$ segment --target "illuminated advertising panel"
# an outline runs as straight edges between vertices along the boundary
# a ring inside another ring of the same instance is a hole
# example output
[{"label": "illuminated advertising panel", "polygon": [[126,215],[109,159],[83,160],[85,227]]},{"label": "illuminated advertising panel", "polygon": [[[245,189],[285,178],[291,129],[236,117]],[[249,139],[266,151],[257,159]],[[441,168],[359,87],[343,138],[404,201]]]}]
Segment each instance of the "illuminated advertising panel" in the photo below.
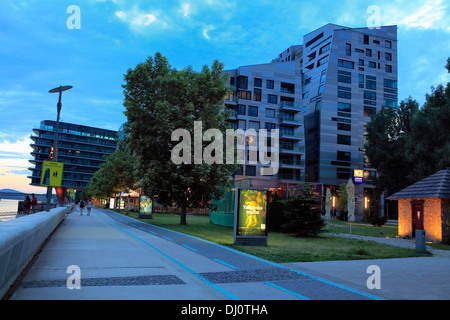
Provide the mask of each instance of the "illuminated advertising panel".
[{"label": "illuminated advertising panel", "polygon": [[141,194],[139,196],[139,218],[152,218],[153,206],[153,201],[151,197]]},{"label": "illuminated advertising panel", "polygon": [[268,189],[248,188],[237,188],[235,219],[235,243],[250,244],[267,244],[267,223]]}]

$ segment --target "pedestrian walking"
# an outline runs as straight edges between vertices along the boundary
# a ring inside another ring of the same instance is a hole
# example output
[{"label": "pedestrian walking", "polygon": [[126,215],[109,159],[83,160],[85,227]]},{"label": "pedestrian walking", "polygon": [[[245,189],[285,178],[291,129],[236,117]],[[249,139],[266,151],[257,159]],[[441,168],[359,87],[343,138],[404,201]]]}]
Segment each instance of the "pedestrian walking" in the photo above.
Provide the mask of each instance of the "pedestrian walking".
[{"label": "pedestrian walking", "polygon": [[90,199],[87,204],[87,208],[88,214],[87,214],[89,217],[92,207],[92,203]]},{"label": "pedestrian walking", "polygon": [[34,193],[32,193],[31,208],[32,213],[35,213],[36,211],[36,207],[38,202],[36,197]]},{"label": "pedestrian walking", "polygon": [[81,200],[79,205],[80,207],[80,214],[82,217],[83,208],[84,208],[86,204],[84,200]]},{"label": "pedestrian walking", "polygon": [[24,201],[24,211],[26,214],[30,214],[31,200],[27,193]]}]

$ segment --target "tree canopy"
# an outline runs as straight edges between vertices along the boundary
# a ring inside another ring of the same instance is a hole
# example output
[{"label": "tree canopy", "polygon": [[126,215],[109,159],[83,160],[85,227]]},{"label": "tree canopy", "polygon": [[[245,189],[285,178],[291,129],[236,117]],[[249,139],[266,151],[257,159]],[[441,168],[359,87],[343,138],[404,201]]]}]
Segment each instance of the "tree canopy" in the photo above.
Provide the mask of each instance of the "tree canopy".
[{"label": "tree canopy", "polygon": [[[426,95],[426,101],[420,109],[417,102],[410,97],[400,103],[399,108],[383,107],[377,114],[372,116],[371,122],[367,126],[367,141],[365,147],[367,156],[371,165],[378,171],[379,177],[376,182],[377,186],[380,190],[386,190],[388,195],[396,192],[432,174],[446,166],[450,166],[450,82],[445,86],[439,85],[435,88],[431,87],[431,93]],[[450,57],[447,61],[446,69],[450,72]]]},{"label": "tree canopy", "polygon": [[[232,174],[236,169],[236,165],[214,163],[209,165],[203,161],[199,163],[194,161],[194,152],[185,155],[186,149],[182,150],[183,156],[191,161],[176,163],[172,160],[172,151],[180,140],[171,141],[175,130],[182,128],[194,136],[194,122],[200,121],[203,131],[213,128],[225,133],[228,115],[225,111],[224,98],[228,93],[227,76],[222,73],[223,65],[216,60],[212,64],[211,68],[204,66],[201,72],[195,72],[190,66],[181,71],[171,67],[167,59],[158,52],[153,57],[149,57],[145,62],[139,64],[133,69],[129,69],[125,75],[124,98],[125,113],[127,120],[124,131],[128,138],[128,146],[136,155],[139,180],[138,184],[146,194],[154,196],[157,202],[164,205],[175,205],[183,209],[180,224],[186,224],[186,211],[188,207],[202,207],[207,206],[212,197],[218,198],[224,190],[220,187],[227,184]],[[203,150],[210,144],[200,139],[188,141],[192,151],[196,148]]]}]

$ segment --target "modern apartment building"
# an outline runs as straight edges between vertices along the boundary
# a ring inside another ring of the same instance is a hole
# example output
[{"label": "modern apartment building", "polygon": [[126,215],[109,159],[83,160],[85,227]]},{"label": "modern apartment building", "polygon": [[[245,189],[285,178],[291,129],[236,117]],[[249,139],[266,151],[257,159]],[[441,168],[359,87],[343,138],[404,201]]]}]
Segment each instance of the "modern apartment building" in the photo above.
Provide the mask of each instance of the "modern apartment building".
[{"label": "modern apartment building", "polygon": [[[62,187],[79,190],[84,189],[87,184],[93,175],[106,160],[106,156],[112,154],[117,146],[117,132],[110,130],[68,123],[60,122],[58,133],[58,162],[63,162],[64,166],[62,182]],[[39,186],[40,182],[43,161],[51,158],[53,150],[56,121],[45,120],[41,122],[40,127],[33,129],[34,135],[31,136],[33,150],[30,154],[35,158],[29,161],[35,166],[28,169],[33,173],[29,177],[31,181],[30,185]]]},{"label": "modern apartment building", "polygon": [[[370,119],[370,115],[380,110],[382,105],[397,107],[397,26],[384,26],[377,28],[350,28],[332,24],[328,24],[303,36],[303,44],[290,46],[269,64],[246,66],[226,71],[230,76],[230,83],[235,89],[232,95],[225,100],[226,106],[234,110],[236,116],[231,119],[235,126],[243,129],[252,127],[280,129],[280,144],[290,148],[280,148],[280,171],[277,177],[263,177],[273,185],[283,182],[313,182],[323,184],[324,190],[329,187],[333,195],[337,195],[339,185],[353,178],[355,169],[364,176],[362,180],[356,180],[355,187],[356,208],[355,213],[357,221],[362,219],[364,213],[368,214],[372,210],[382,212],[382,194],[375,194],[373,182],[377,172],[372,169],[364,151],[365,128]],[[245,166],[235,177],[248,177],[254,175],[254,168]]]},{"label": "modern apartment building", "polygon": [[[301,105],[301,86],[302,82],[300,69],[300,65],[292,61],[284,63],[278,62],[238,67],[237,69],[223,71],[229,75],[229,85],[234,88],[233,92],[225,99],[225,106],[233,111],[233,116],[229,119],[234,129],[254,129],[258,132],[262,129],[272,130],[279,129],[279,144],[274,146],[279,150],[278,171],[275,175],[262,175],[260,169],[264,166],[258,157],[256,163],[250,161],[251,147],[247,146],[245,158],[246,162],[235,174],[235,180],[251,179],[251,185],[255,187],[284,188],[289,185],[295,185],[304,181],[305,165],[305,158],[303,116]],[[268,140],[268,148],[275,141]]]}]

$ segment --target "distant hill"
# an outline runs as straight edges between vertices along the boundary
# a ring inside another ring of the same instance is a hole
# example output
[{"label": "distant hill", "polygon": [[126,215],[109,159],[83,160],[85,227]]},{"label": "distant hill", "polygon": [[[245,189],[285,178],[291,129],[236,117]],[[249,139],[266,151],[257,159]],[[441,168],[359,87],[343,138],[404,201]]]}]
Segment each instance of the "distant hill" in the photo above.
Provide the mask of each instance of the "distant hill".
[{"label": "distant hill", "polygon": [[13,193],[22,194],[24,193],[16,190],[10,189],[1,189],[0,192],[3,193]]}]

